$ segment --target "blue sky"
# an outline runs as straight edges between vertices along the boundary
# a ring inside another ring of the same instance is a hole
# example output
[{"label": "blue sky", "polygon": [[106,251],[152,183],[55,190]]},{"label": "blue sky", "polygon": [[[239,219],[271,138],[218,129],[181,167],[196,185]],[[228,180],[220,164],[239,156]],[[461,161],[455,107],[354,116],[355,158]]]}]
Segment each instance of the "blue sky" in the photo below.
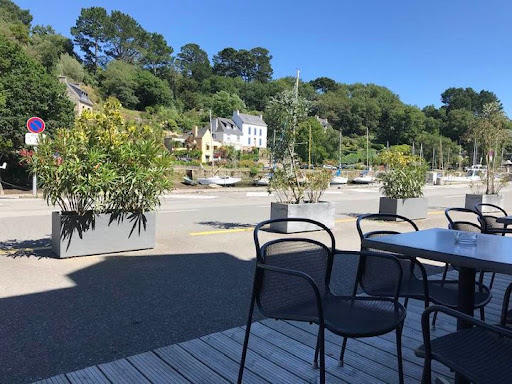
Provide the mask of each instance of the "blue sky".
[{"label": "blue sky", "polygon": [[274,77],[294,76],[297,67],[301,72],[301,78],[306,81],[323,76],[345,83],[362,82],[383,85],[399,95],[404,102],[422,107],[429,104],[440,106],[440,94],[448,87],[471,87],[478,91],[484,89],[495,92],[501,100],[508,115],[512,118],[512,24],[510,20],[512,12],[512,2],[505,0],[427,0],[385,0],[324,0],[317,1],[295,0],[259,0],[255,1],[217,0],[166,0],[105,0],[101,1],[85,0],[14,0],[22,9],[29,9],[34,17],[33,24],[52,25],[58,32],[69,36],[70,27],[75,23],[82,7],[101,6],[109,10],[118,10],[130,14],[148,31],[161,33],[177,53],[182,45],[191,42],[199,44],[211,57],[225,47],[246,48],[261,46],[269,49],[273,57]]}]

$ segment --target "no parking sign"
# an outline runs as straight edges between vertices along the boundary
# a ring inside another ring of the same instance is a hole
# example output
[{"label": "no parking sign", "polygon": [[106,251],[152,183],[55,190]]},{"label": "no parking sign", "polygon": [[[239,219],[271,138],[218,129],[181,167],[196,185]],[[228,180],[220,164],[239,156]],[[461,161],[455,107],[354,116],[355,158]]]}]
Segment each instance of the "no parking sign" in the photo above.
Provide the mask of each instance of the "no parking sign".
[{"label": "no parking sign", "polygon": [[38,134],[38,133],[42,133],[45,129],[45,124],[44,120],[38,117],[32,117],[27,120],[27,125],[26,123],[27,128],[30,132]]}]

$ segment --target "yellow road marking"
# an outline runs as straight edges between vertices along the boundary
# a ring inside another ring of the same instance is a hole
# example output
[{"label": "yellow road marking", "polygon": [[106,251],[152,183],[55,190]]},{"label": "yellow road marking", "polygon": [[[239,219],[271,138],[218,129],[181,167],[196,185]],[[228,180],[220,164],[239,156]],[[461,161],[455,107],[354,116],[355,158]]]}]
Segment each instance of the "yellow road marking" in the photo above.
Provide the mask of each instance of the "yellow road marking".
[{"label": "yellow road marking", "polygon": [[244,228],[232,229],[220,230],[212,231],[196,232],[192,232],[188,234],[191,236],[195,236],[210,235],[219,234],[232,233],[250,231],[254,230],[254,226],[250,228]]}]

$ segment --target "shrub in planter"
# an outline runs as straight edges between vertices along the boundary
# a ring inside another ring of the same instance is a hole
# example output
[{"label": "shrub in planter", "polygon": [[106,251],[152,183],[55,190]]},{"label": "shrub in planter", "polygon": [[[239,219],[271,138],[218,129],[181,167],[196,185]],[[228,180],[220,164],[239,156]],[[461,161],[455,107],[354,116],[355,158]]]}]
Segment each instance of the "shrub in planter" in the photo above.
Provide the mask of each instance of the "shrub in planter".
[{"label": "shrub in planter", "polygon": [[[329,170],[303,172],[300,168],[300,161],[295,151],[297,132],[297,126],[306,119],[309,108],[309,102],[292,91],[285,91],[271,99],[267,109],[270,123],[276,131],[276,135],[279,139],[269,148],[271,157],[277,166],[273,173],[268,186],[268,191],[277,196],[278,202],[271,204],[271,219],[279,218],[298,217],[309,218],[319,221],[332,228],[334,224],[334,204],[320,201],[322,195],[329,185],[331,174]],[[319,229],[306,223],[275,223],[271,225],[271,229],[286,233]]]},{"label": "shrub in planter", "polygon": [[[142,235],[148,226],[146,213],[154,210],[160,203],[159,196],[172,185],[171,157],[163,145],[161,132],[152,127],[125,124],[120,114],[120,103],[114,101],[106,103],[103,111],[94,113],[85,111],[77,120],[73,129],[58,129],[54,136],[41,140],[37,150],[28,160],[32,171],[36,173],[48,204],[60,206],[60,216],[66,218],[59,221],[60,228],[52,228],[52,244],[67,242],[67,250],[85,233],[95,229],[95,219],[101,215],[109,215],[108,225],[124,223],[131,226],[127,234],[128,238]],[[94,248],[95,239],[89,238],[89,254],[106,252],[101,247]],[[130,239],[119,239],[124,243]],[[114,252],[110,247],[107,252]]]},{"label": "shrub in planter", "polygon": [[396,146],[382,152],[381,157],[382,161],[387,164],[388,171],[380,176],[381,182],[380,190],[385,196],[380,198],[379,213],[398,214],[412,219],[425,218],[427,213],[427,202],[423,195],[423,188],[426,183],[426,177],[427,167],[419,157],[411,155],[409,146]]}]

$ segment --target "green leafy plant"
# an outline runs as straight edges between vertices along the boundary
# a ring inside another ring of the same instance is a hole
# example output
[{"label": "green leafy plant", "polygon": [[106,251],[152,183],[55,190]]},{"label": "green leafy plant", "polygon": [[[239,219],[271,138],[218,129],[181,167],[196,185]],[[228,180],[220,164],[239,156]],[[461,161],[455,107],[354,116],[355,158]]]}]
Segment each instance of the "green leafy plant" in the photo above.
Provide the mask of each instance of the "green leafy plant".
[{"label": "green leafy plant", "polygon": [[58,205],[62,211],[83,215],[90,212],[103,213],[135,212],[140,213],[153,210],[159,205],[159,196],[172,185],[171,157],[163,145],[162,133],[148,126],[143,127],[125,124],[120,114],[120,104],[114,101],[106,103],[104,110],[96,113],[84,112],[77,120],[73,129],[58,129],[54,136],[42,140],[37,151],[28,160],[31,170],[37,174],[48,204]]},{"label": "green leafy plant", "polygon": [[[502,188],[506,185],[508,180],[502,177],[498,177],[497,172],[502,160],[501,151],[510,141],[510,137],[509,132],[506,128],[506,122],[507,120],[500,103],[496,102],[483,104],[482,112],[474,121],[469,130],[469,137],[477,140],[481,145],[482,149],[484,150],[487,168],[485,173],[482,174],[482,180],[485,187],[485,194],[498,194]],[[480,190],[479,186],[474,187]]]},{"label": "green leafy plant", "polygon": [[427,168],[425,163],[417,156],[410,155],[410,147],[406,145],[401,146],[395,146],[381,152],[380,156],[383,163],[387,165],[387,172],[381,176],[381,185],[380,189],[384,196],[389,198],[398,199],[417,198],[423,196],[423,188],[426,183],[426,176]]},{"label": "green leafy plant", "polygon": [[299,167],[300,159],[295,150],[299,124],[307,119],[307,114],[311,106],[309,101],[295,93],[290,91],[285,91],[270,100],[267,110],[270,124],[275,131],[276,141],[269,149],[272,161],[280,165],[274,172],[268,186],[268,191],[275,194],[279,202],[298,204],[304,202],[317,203],[330,182],[326,175],[322,172],[311,172],[305,175]]}]

